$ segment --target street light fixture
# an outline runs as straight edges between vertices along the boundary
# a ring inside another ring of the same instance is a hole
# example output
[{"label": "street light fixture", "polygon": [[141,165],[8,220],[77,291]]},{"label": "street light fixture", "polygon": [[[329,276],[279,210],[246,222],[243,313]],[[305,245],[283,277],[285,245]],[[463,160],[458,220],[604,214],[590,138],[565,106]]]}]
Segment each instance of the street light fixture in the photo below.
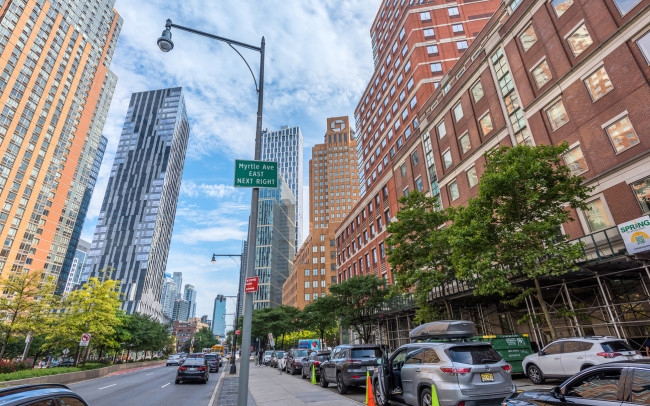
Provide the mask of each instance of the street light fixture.
[{"label": "street light fixture", "polygon": [[[156,43],[163,52],[170,52],[173,48],[173,43],[171,39],[171,28],[175,28],[192,33],[227,43],[241,58],[247,66],[253,78],[258,96],[258,104],[255,143],[255,154],[254,159],[257,161],[261,160],[261,145],[264,72],[265,38],[262,37],[260,46],[256,46],[181,26],[172,23],[171,19],[167,19],[162,35]],[[248,391],[250,348],[252,321],[253,294],[244,294],[243,319],[241,357],[243,361],[240,365],[240,376],[238,390],[238,406],[247,406]],[[252,188],[251,211],[248,233],[248,248],[246,262],[246,278],[255,276],[256,231],[258,215],[259,188]],[[258,81],[247,61],[235,46],[260,52],[260,67]]]}]

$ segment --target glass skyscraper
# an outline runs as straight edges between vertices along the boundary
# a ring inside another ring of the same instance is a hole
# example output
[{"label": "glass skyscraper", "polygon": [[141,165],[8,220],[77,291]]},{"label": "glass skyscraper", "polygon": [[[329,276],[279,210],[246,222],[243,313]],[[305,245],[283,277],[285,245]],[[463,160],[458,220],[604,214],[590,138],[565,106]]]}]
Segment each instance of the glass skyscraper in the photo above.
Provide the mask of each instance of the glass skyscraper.
[{"label": "glass skyscraper", "polygon": [[114,0],[65,1],[61,0],[1,0],[0,5],[0,208],[0,273],[4,278],[17,273],[43,270],[58,279],[59,293],[64,290],[68,274],[63,275],[64,262],[68,259],[67,274],[77,246],[75,229],[85,215],[84,200],[107,114],[117,79],[109,68],[123,21],[113,8]]},{"label": "glass skyscraper", "polygon": [[295,231],[295,241],[293,244],[296,249],[301,245],[303,238],[302,231],[303,215],[303,137],[299,126],[294,127],[282,126],[280,130],[270,132],[267,130],[262,131],[262,137],[261,160],[266,161],[278,162],[278,174],[286,183],[295,198],[295,213],[294,217]]},{"label": "glass skyscraper", "polygon": [[286,182],[279,176],[278,183],[278,188],[274,189],[261,188],[259,193],[255,270],[256,274],[259,278],[258,289],[254,294],[254,309],[270,307],[277,307],[282,305],[282,291],[283,285],[290,273],[295,255],[295,211],[296,199]]},{"label": "glass skyscraper", "polygon": [[71,292],[75,286],[80,285],[82,281],[82,274],[88,253],[91,247],[91,243],[83,240],[79,240],[70,267],[66,284],[63,293],[66,294]]},{"label": "glass skyscraper", "polygon": [[226,325],[225,314],[226,316],[226,299],[218,296],[214,301],[213,317],[212,324],[212,332],[214,335],[218,335],[222,338],[225,337]]},{"label": "glass skyscraper", "polygon": [[162,319],[161,295],[189,133],[189,126],[182,89],[178,87],[132,94],[121,136],[95,232],[87,265],[91,277],[118,279],[124,298],[122,308],[129,314],[137,312]]},{"label": "glass skyscraper", "polygon": [[176,285],[175,280],[166,276],[164,281],[163,286],[161,297],[161,302],[163,315],[171,320],[173,316],[174,303],[176,299]]},{"label": "glass skyscraper", "polygon": [[189,317],[196,317],[196,303],[197,293],[194,286],[190,284],[186,284],[184,288],[184,298],[189,304]]}]

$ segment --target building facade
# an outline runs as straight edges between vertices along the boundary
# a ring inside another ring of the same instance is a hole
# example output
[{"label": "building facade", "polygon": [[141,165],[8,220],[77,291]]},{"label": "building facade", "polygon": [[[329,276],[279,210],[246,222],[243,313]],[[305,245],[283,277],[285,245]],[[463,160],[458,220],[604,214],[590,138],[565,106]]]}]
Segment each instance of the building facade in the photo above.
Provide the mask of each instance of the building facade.
[{"label": "building facade", "polygon": [[299,250],[291,273],[284,286],[283,303],[302,309],[307,304],[326,294],[330,285],[337,282],[335,232],[337,227],[359,200],[359,180],[354,156],[357,144],[354,130],[350,126],[348,116],[328,118],[324,139],[324,143],[315,145],[312,149],[312,156],[309,162],[310,190],[309,211],[309,235]]},{"label": "building facade", "polygon": [[303,191],[303,137],[299,127],[282,126],[280,130],[268,132],[268,129],[262,132],[262,140],[261,161],[270,161],[278,163],[278,174],[284,181],[290,189],[296,200],[294,221],[295,227],[295,241],[292,245],[297,248],[302,243],[303,205],[302,201]]},{"label": "building facade", "polygon": [[192,339],[198,330],[197,326],[191,323],[186,320],[182,321],[174,321],[173,327],[172,334],[176,339],[176,352],[180,352],[186,342]]},{"label": "building facade", "polygon": [[181,298],[182,278],[182,272],[173,272],[173,276],[172,277],[176,285],[176,299],[180,299]]},{"label": "building facade", "polygon": [[244,240],[242,243],[242,247],[240,261],[239,287],[238,292],[237,309],[237,315],[243,315],[243,309],[245,282],[247,266],[247,241]]},{"label": "building facade", "polygon": [[194,286],[190,284],[186,284],[184,288],[184,294],[183,298],[189,303],[189,317],[196,317],[196,303],[197,293]]},{"label": "building facade", "polygon": [[225,337],[226,325],[226,300],[227,299],[220,295],[215,298],[214,303],[212,323],[212,331],[214,335],[222,338]]},{"label": "building facade", "polygon": [[122,308],[129,314],[137,312],[160,318],[162,314],[161,296],[165,270],[189,134],[189,126],[181,87],[132,94],[111,174],[97,224],[88,261],[91,276],[118,280],[124,297]]},{"label": "building facade", "polygon": [[258,289],[254,294],[254,309],[282,306],[282,300],[283,286],[291,271],[296,252],[294,244],[296,240],[295,211],[296,199],[287,184],[280,176],[278,182],[278,187],[274,189],[260,189],[258,209],[257,236],[255,274],[258,278]]},{"label": "building facade", "polygon": [[[468,2],[402,1],[383,2],[371,27],[371,33],[375,70],[355,111],[355,118],[358,135],[357,157],[362,198],[336,231],[338,259],[338,280],[344,280],[355,275],[374,274],[392,283],[393,277],[385,256],[386,225],[397,212],[399,198],[413,190],[427,191],[431,188],[424,161],[424,151],[418,137],[419,131],[418,112],[423,103],[439,85],[447,71],[458,61],[500,4],[502,0],[485,0]],[[437,185],[433,182],[433,193],[438,194]]]},{"label": "building facade", "polygon": [[67,255],[71,263],[77,241],[70,247],[77,223],[82,220],[82,206],[117,78],[109,68],[123,21],[113,8],[114,0],[73,3],[55,0],[14,0],[0,2],[0,104],[2,108],[0,115],[0,181],[0,275],[4,278],[16,273],[44,270],[58,281],[57,291],[64,290],[69,275],[61,275]]},{"label": "building facade", "polygon": [[176,282],[171,278],[165,277],[162,290],[161,297],[162,312],[164,316],[170,319],[173,319],[174,304],[176,299]]},{"label": "building facade", "polygon": [[91,243],[84,240],[79,240],[78,242],[76,251],[71,264],[65,288],[63,293],[66,294],[71,292],[74,288],[82,283],[82,271],[84,267],[87,255],[91,247]]},{"label": "building facade", "polygon": [[190,317],[190,313],[189,315],[190,309],[189,302],[184,299],[176,299],[174,302],[171,320],[176,321],[187,321]]}]

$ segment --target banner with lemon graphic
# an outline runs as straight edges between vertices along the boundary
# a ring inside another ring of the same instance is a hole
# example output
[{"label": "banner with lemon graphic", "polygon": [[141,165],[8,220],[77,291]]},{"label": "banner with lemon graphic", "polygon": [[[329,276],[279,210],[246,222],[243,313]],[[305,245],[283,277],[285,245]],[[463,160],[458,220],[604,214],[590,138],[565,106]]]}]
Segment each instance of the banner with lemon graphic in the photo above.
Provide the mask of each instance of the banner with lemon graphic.
[{"label": "banner with lemon graphic", "polygon": [[646,216],[624,223],[618,225],[618,228],[629,254],[634,254],[650,250],[650,216]]}]

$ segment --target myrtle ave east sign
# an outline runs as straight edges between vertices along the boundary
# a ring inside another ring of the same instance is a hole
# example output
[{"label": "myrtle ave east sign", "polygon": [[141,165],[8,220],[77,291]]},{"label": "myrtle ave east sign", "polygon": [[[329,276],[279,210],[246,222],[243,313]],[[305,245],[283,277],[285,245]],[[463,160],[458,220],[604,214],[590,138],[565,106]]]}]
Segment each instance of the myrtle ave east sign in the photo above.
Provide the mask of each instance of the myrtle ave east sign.
[{"label": "myrtle ave east sign", "polygon": [[266,188],[277,188],[277,162],[255,161],[235,160],[235,167],[234,186],[237,187]]}]

